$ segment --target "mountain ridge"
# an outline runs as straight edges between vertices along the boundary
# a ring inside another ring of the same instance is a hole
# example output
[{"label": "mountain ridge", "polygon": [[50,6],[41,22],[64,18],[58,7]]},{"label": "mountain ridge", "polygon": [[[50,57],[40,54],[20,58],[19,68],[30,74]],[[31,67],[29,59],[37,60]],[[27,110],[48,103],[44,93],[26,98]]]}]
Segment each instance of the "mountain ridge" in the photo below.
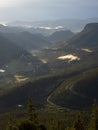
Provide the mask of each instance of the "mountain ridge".
[{"label": "mountain ridge", "polygon": [[69,30],[63,30],[61,31],[57,31],[52,34],[48,37],[49,40],[54,43],[62,41],[67,40],[75,34]]}]

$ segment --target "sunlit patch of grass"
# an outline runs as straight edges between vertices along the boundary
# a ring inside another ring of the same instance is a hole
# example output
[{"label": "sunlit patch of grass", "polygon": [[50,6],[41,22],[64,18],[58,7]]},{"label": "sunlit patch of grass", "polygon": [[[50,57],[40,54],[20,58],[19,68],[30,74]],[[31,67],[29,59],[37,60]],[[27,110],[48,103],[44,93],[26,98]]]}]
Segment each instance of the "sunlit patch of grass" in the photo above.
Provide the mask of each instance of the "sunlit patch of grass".
[{"label": "sunlit patch of grass", "polygon": [[28,80],[30,78],[18,75],[13,76],[15,77],[16,84],[17,83],[22,82]]}]

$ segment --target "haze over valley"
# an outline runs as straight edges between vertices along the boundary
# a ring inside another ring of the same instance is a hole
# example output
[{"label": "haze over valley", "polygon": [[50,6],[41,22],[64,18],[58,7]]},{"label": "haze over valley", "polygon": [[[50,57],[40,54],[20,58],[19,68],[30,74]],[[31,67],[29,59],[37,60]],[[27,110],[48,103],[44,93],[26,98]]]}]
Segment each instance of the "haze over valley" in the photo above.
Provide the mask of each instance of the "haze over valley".
[{"label": "haze over valley", "polygon": [[[28,82],[34,78],[41,76],[49,75],[53,76],[60,75],[68,75],[72,73],[72,76],[69,77],[71,78],[94,69],[97,69],[98,43],[98,39],[97,35],[98,31],[98,23],[89,23],[87,24],[86,24],[83,30],[77,33],[74,32],[74,33],[69,30],[67,30],[57,29],[50,33],[50,29],[43,29],[48,32],[46,36],[41,33],[40,34],[41,30],[39,28],[39,32],[31,32],[31,27],[29,31],[27,27],[25,27],[16,25],[14,26],[7,26],[1,25],[0,28],[1,28],[0,35],[0,62],[0,71],[1,81],[0,79],[1,85],[1,94],[9,89],[10,89],[10,85],[13,84],[24,82]],[[63,72],[64,74],[61,73]],[[7,85],[8,87],[5,86]]]},{"label": "haze over valley", "polygon": [[94,1],[90,0],[85,1],[75,0],[46,0],[48,1],[42,0],[16,0],[1,0],[0,3],[0,130],[98,130],[98,104],[98,37],[98,18],[97,14],[98,10],[98,2],[95,0]]}]

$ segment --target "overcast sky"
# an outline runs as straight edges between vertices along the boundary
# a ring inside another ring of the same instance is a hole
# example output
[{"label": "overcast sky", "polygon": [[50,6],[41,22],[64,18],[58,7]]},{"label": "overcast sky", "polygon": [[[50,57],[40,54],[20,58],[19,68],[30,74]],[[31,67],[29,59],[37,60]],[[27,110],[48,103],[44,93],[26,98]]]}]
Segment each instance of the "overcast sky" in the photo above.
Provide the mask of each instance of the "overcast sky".
[{"label": "overcast sky", "polygon": [[96,17],[98,16],[98,0],[0,0],[0,21],[10,21],[23,20],[27,21],[31,20],[31,21],[51,19],[56,19],[73,18],[79,18],[83,19],[87,18]]}]

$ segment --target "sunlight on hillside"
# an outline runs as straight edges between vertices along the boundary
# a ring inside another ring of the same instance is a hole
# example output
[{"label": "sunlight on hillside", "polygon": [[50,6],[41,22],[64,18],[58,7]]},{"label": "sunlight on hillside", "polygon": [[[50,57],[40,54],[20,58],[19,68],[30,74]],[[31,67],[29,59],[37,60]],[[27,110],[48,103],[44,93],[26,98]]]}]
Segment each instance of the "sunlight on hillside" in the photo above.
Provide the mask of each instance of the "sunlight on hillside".
[{"label": "sunlight on hillside", "polygon": [[82,50],[89,53],[93,52],[91,49],[85,48],[80,49]]},{"label": "sunlight on hillside", "polygon": [[17,75],[13,76],[15,77],[16,82],[19,82],[17,83],[22,82],[28,80],[30,78],[26,77]]},{"label": "sunlight on hillside", "polygon": [[0,68],[0,72],[3,73],[6,71],[2,69],[1,70]]},{"label": "sunlight on hillside", "polygon": [[71,54],[69,54],[67,55],[58,57],[57,59],[62,60],[68,60],[70,62],[76,60],[80,60],[80,58]]},{"label": "sunlight on hillside", "polygon": [[41,59],[42,63],[46,64],[47,62],[45,59]]}]

